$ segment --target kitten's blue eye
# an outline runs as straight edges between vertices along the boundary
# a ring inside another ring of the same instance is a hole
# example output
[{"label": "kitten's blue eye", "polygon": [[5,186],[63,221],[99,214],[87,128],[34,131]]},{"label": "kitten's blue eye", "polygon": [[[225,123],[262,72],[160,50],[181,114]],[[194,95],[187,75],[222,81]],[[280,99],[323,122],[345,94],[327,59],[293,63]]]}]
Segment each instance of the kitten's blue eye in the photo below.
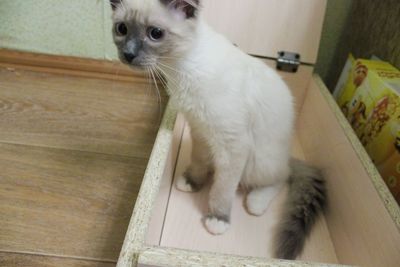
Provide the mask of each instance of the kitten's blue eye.
[{"label": "kitten's blue eye", "polygon": [[115,26],[115,31],[118,35],[122,36],[126,36],[128,32],[128,29],[125,23],[116,23]]},{"label": "kitten's blue eye", "polygon": [[148,33],[148,37],[153,41],[157,41],[161,40],[164,36],[164,30],[161,29],[156,27],[149,27],[147,31]]}]

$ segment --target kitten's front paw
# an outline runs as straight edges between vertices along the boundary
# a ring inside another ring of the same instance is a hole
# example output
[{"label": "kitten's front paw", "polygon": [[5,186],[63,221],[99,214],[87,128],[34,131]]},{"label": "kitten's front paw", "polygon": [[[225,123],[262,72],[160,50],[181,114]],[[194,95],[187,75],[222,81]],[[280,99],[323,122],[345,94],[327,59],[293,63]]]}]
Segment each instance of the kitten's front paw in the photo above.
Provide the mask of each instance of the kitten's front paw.
[{"label": "kitten's front paw", "polygon": [[178,190],[185,192],[195,192],[196,190],[195,186],[194,185],[189,179],[182,175],[177,179],[176,186]]},{"label": "kitten's front paw", "polygon": [[225,218],[218,218],[215,216],[210,215],[205,218],[205,225],[208,232],[214,235],[221,235],[223,234],[229,229],[230,225],[229,220]]}]

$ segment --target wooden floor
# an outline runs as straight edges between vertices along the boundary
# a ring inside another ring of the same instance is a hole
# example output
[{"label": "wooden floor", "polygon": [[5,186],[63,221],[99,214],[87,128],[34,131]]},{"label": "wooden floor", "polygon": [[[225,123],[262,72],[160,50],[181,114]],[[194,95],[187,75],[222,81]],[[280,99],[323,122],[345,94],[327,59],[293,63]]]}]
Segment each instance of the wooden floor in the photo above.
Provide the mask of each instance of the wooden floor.
[{"label": "wooden floor", "polygon": [[0,265],[9,267],[32,266],[54,267],[59,266],[108,267],[115,266],[138,191],[158,128],[166,100],[165,94],[161,96],[161,106],[155,89],[144,78],[134,82],[116,78],[109,80],[110,74],[105,78],[100,75],[96,78],[67,71],[31,71],[36,69],[0,64]]}]

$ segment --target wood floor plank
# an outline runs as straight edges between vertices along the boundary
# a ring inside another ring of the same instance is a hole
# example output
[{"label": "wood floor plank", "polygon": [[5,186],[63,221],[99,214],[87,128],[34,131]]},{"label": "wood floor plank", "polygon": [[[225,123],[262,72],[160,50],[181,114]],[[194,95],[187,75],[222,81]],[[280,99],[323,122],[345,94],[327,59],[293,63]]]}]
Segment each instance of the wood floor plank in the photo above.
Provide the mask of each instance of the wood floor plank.
[{"label": "wood floor plank", "polygon": [[[73,75],[67,71],[39,72],[18,66],[8,67],[3,64],[0,68],[0,251],[14,252],[0,255],[0,266],[41,266],[50,267],[59,266],[112,267],[117,260],[137,194],[158,129],[167,99],[163,90],[159,96],[155,88],[143,79],[128,81],[121,79],[103,79],[99,76]],[[93,261],[66,259],[70,258],[91,258]],[[34,256],[29,253],[58,257]]]},{"label": "wood floor plank", "polygon": [[129,221],[131,213],[148,159],[58,149],[6,144],[0,144],[0,251],[28,252],[45,254],[91,258],[105,260],[116,260],[118,256]]},{"label": "wood floor plank", "polygon": [[117,264],[114,263],[102,262],[97,261],[81,260],[65,258],[53,257],[46,256],[32,255],[17,253],[4,253],[0,252],[0,266],[11,267],[113,267]]},{"label": "wood floor plank", "polygon": [[148,158],[151,151],[166,102],[165,94],[162,90],[160,100],[155,88],[147,83],[139,83],[115,81],[72,76],[41,73],[0,67],[0,142],[50,147]]}]

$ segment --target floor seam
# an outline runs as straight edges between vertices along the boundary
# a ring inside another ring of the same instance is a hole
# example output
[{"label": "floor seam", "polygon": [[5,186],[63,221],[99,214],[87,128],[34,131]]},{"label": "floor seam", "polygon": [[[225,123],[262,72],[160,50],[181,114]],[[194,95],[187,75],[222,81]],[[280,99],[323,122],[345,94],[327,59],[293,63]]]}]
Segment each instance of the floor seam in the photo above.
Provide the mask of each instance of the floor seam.
[{"label": "floor seam", "polygon": [[95,258],[87,257],[75,256],[67,255],[63,255],[47,253],[34,252],[24,251],[18,251],[6,250],[0,249],[0,253],[16,254],[20,254],[34,256],[48,257],[64,259],[80,260],[96,262],[113,263],[117,263],[117,260],[107,259]]}]

